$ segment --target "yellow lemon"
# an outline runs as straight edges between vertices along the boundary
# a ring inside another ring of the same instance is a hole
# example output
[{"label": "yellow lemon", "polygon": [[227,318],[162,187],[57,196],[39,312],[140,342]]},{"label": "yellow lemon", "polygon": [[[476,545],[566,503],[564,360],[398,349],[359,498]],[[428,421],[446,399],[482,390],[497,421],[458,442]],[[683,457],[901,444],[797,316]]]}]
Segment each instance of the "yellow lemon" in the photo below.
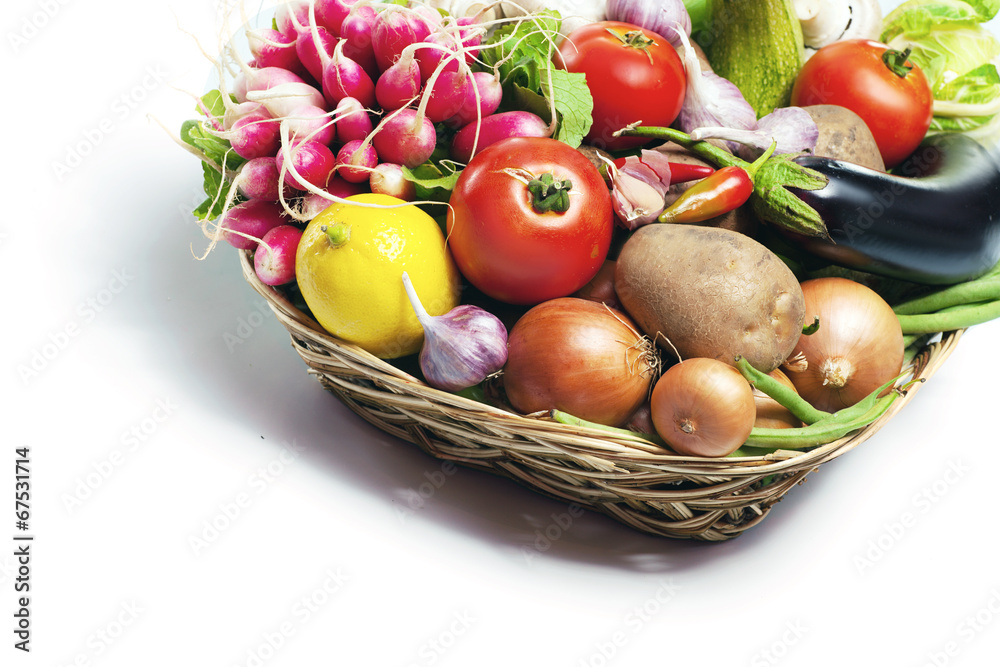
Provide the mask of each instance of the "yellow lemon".
[{"label": "yellow lemon", "polygon": [[[403,271],[408,274],[420,300],[431,316],[445,314],[459,304],[459,276],[440,227],[432,217],[416,206],[388,195],[360,194],[348,198],[349,203],[334,203],[308,224],[299,243],[296,258],[296,278],[304,299],[319,324],[334,336],[360,347],[380,358],[391,359],[420,351],[424,334],[406,294],[402,279]],[[377,207],[356,205],[376,203]]]}]

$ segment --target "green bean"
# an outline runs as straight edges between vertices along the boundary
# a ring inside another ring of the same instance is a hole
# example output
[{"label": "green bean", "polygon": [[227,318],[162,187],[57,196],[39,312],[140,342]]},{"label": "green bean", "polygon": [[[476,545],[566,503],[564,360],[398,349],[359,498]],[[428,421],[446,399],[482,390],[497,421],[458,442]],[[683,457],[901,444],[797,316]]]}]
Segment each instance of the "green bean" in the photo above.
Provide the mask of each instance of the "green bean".
[{"label": "green bean", "polygon": [[896,399],[911,383],[884,396],[880,396],[884,391],[895,384],[902,376],[902,374],[877,389],[857,403],[801,428],[779,429],[754,428],[744,446],[755,447],[775,447],[783,449],[804,449],[829,443],[868,425],[883,415]]},{"label": "green bean", "polygon": [[619,428],[585,420],[565,412],[553,408],[550,412],[550,417],[557,422],[567,425],[601,430],[612,434],[636,437],[645,440],[662,447],[669,447],[659,435]]},{"label": "green bean", "polygon": [[988,301],[994,301],[1000,299],[1000,277],[993,277],[987,280],[982,279],[956,285],[913,299],[895,306],[893,310],[899,315],[909,315],[928,314],[955,306]]},{"label": "green bean", "polygon": [[736,367],[752,385],[787,409],[797,418],[808,425],[828,417],[830,413],[816,409],[804,399],[794,390],[784,385],[775,379],[753,367],[740,355],[736,360]]},{"label": "green bean", "polygon": [[910,315],[897,315],[904,334],[915,334],[932,333],[957,330],[966,328],[992,320],[1000,317],[1000,299],[992,301],[955,306],[930,313]]},{"label": "green bean", "polygon": [[[670,450],[669,445],[658,435],[613,427],[598,423],[585,420],[565,412],[554,409],[550,411],[550,417],[560,423],[573,426],[597,429],[616,435],[634,436]],[[740,447],[726,457],[747,457],[760,456],[765,453],[770,453],[755,447],[756,451],[748,452]]]}]

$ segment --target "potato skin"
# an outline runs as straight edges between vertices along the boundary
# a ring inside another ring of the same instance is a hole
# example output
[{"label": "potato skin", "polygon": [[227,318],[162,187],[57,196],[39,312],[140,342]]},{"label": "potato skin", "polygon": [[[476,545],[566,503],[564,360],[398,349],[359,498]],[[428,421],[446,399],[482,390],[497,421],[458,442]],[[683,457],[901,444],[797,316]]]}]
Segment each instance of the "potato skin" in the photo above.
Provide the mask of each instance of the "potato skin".
[{"label": "potato skin", "polygon": [[795,347],[804,325],[805,305],[801,287],[791,270],[769,249],[747,236],[726,229],[655,223],[639,228],[625,244],[616,263],[615,284],[620,303],[647,335],[669,352],[674,346],[682,358],[707,357],[733,364],[739,354],[760,371],[768,373],[782,364]]},{"label": "potato skin", "polygon": [[813,105],[802,107],[813,119],[819,130],[819,135],[813,155],[849,162],[884,172],[885,166],[874,137],[862,118],[849,109],[835,105]]}]

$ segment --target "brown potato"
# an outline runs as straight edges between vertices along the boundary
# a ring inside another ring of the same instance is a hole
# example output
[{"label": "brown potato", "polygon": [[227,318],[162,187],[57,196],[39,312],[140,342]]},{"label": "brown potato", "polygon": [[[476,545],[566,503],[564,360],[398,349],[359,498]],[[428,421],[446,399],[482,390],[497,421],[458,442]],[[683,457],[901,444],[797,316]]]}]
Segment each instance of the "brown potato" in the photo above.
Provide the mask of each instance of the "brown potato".
[{"label": "brown potato", "polygon": [[769,249],[749,237],[729,230],[685,225],[656,223],[639,228],[625,244],[616,262],[615,287],[621,304],[645,333],[666,350],[675,351],[681,358],[708,357],[732,364],[739,354],[761,372],[768,373],[781,365],[795,347],[801,333],[805,312],[804,298],[798,282],[791,270]]},{"label": "brown potato", "polygon": [[819,137],[813,153],[818,156],[827,157],[856,164],[885,172],[885,166],[873,135],[863,120],[854,112],[844,107],[833,105],[815,105],[803,107],[818,125]]}]

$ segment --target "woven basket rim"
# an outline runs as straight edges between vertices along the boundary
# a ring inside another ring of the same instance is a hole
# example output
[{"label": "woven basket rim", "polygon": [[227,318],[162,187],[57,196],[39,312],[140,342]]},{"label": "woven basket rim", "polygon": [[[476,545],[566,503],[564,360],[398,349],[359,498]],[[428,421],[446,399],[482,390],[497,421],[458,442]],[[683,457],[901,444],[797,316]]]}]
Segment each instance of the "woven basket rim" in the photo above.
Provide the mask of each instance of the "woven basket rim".
[{"label": "woven basket rim", "polygon": [[943,332],[939,340],[930,342],[916,355],[906,370],[904,381],[917,380],[896,399],[884,415],[868,426],[827,444],[807,450],[783,450],[758,456],[713,458],[686,456],[671,453],[639,436],[621,436],[597,429],[573,426],[554,421],[546,415],[524,415],[489,405],[432,387],[388,362],[328,333],[311,317],[300,310],[276,289],[261,282],[254,269],[252,251],[238,251],[244,278],[265,301],[290,334],[337,350],[357,365],[357,372],[379,386],[432,403],[446,411],[459,411],[468,420],[493,420],[494,424],[502,422],[503,428],[529,438],[534,434],[547,436],[558,435],[564,443],[562,455],[584,458],[590,466],[602,458],[610,467],[622,469],[614,463],[629,463],[684,475],[703,475],[737,478],[815,468],[848,452],[875,434],[909,402],[927,379],[935,373],[951,354],[965,330]]}]

